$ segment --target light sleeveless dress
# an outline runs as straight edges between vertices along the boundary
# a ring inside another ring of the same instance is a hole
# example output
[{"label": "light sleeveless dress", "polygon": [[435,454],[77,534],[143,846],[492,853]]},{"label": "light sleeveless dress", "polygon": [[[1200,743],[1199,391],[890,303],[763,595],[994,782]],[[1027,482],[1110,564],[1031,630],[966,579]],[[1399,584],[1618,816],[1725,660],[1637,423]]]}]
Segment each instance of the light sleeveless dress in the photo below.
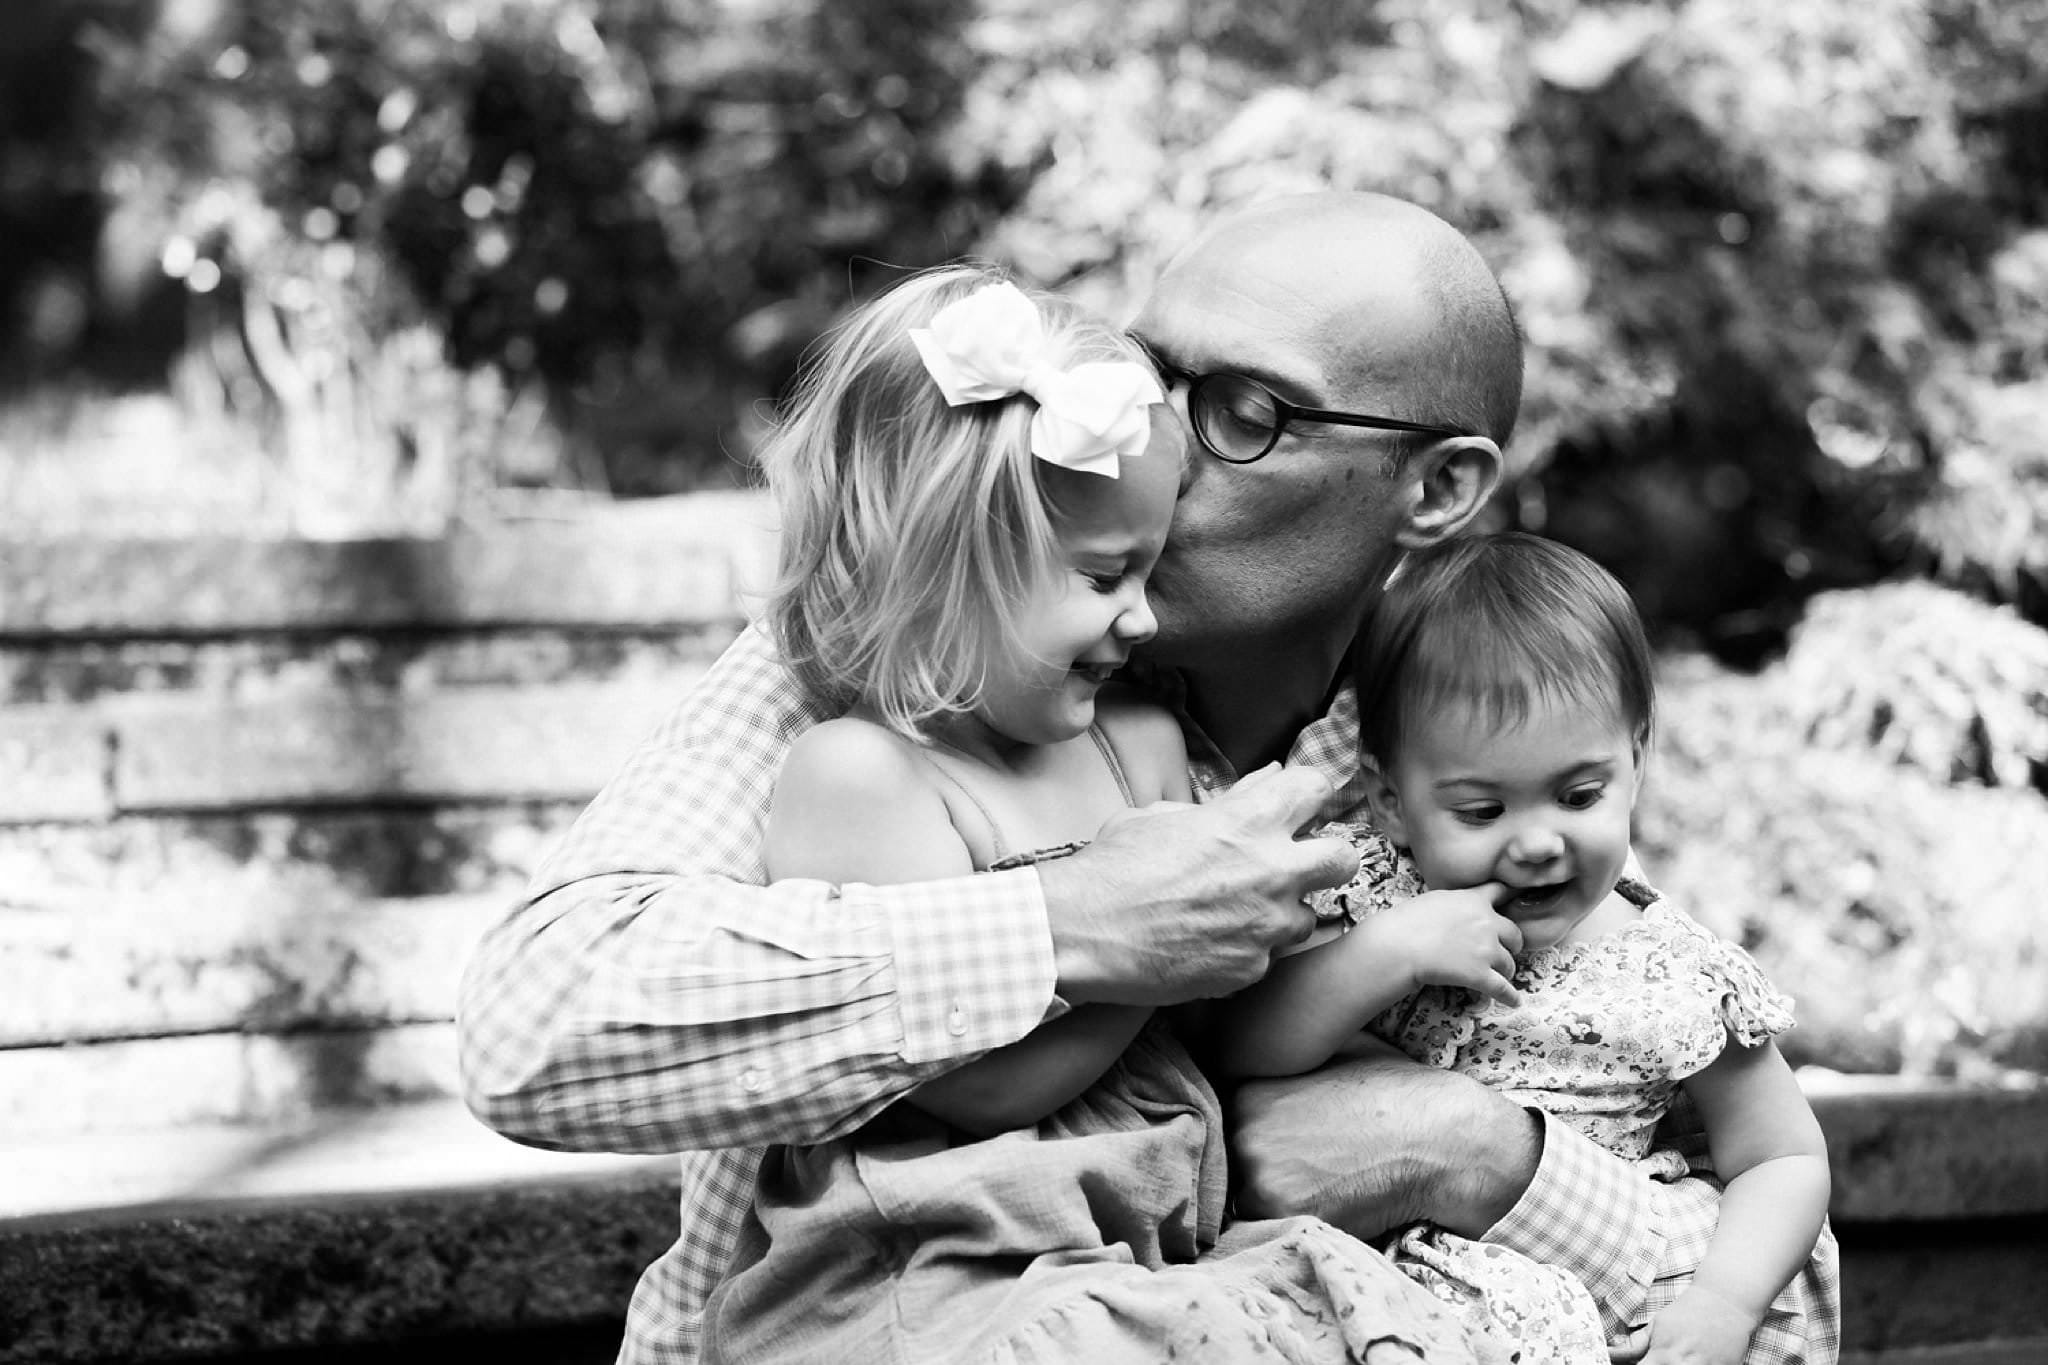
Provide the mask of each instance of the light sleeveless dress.
[{"label": "light sleeveless dress", "polygon": [[[978,1141],[908,1104],[897,1104],[850,1137],[813,1146],[771,1149],[728,1276],[707,1305],[703,1357],[707,1365],[870,1365],[1180,1362],[1488,1362],[1517,1360],[1516,1344],[1474,1327],[1364,1244],[1311,1217],[1223,1225],[1227,1192],[1222,1118],[1216,1095],[1165,1022],[1156,1016],[1105,1074],[1079,1098],[1034,1125]],[[1130,799],[1114,750],[1098,733],[1097,744]]]}]

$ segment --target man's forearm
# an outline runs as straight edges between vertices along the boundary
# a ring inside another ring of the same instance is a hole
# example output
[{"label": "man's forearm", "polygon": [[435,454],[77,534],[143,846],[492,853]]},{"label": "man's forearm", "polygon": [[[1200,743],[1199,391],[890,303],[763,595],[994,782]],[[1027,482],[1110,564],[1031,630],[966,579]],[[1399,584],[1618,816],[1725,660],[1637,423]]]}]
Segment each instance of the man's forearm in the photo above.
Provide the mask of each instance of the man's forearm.
[{"label": "man's forearm", "polygon": [[557,1149],[653,1152],[820,1140],[851,1129],[919,1083],[1028,1033],[1053,1008],[1051,950],[1031,873],[838,892],[820,883],[795,882],[764,888],[704,877],[610,875],[579,880],[525,905],[485,937],[465,974],[458,1013],[465,1098],[480,1120],[517,1141]]},{"label": "man's forearm", "polygon": [[1237,1092],[1233,1115],[1233,1154],[1240,1209],[1259,1217],[1311,1213],[1363,1238],[1412,1222],[1427,1220],[1474,1238],[1482,1236],[1518,1202],[1537,1170],[1543,1153],[1542,1123],[1522,1108],[1468,1079],[1422,1066],[1369,1039],[1351,1055],[1309,1075],[1247,1084]]}]

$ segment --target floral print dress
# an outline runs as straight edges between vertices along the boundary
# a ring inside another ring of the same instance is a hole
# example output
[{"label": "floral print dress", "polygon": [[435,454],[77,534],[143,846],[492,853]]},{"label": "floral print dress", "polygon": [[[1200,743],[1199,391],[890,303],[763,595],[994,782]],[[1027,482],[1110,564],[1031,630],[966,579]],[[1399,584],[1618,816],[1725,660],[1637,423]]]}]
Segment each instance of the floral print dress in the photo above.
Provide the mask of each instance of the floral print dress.
[{"label": "floral print dress", "polygon": [[[1636,919],[1598,939],[1535,950],[1518,958],[1513,981],[1523,1000],[1511,1008],[1459,988],[1430,985],[1374,1018],[1367,1030],[1422,1063],[1470,1076],[1524,1105],[1538,1107],[1662,1180],[1689,1174],[1683,1156],[1654,1148],[1654,1133],[1685,1080],[1712,1063],[1729,1043],[1757,1047],[1793,1026],[1792,1001],[1775,989],[1748,953],[1710,932],[1642,883],[1624,879],[1616,889],[1642,911]],[[1448,1303],[1511,1324],[1518,1335],[1551,1341],[1561,1329],[1570,1339],[1548,1351],[1567,1355],[1584,1347],[1583,1324],[1519,1321],[1519,1267],[1498,1257],[1501,1249],[1421,1224],[1397,1235],[1389,1250],[1398,1265]],[[1356,883],[1320,895],[1319,916],[1355,922],[1425,888],[1404,857],[1399,874],[1369,894]],[[1393,856],[1377,831],[1345,830],[1373,866]]]}]

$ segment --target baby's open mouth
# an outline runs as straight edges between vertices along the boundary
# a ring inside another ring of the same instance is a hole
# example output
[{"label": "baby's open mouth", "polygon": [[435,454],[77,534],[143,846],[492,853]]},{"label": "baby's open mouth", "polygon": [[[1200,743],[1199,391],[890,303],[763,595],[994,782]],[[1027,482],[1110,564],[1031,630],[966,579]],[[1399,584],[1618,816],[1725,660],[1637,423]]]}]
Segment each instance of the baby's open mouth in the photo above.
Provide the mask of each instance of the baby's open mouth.
[{"label": "baby's open mouth", "polygon": [[1545,908],[1563,894],[1570,886],[1569,881],[1522,888],[1502,908],[1509,910],[1535,910]]}]

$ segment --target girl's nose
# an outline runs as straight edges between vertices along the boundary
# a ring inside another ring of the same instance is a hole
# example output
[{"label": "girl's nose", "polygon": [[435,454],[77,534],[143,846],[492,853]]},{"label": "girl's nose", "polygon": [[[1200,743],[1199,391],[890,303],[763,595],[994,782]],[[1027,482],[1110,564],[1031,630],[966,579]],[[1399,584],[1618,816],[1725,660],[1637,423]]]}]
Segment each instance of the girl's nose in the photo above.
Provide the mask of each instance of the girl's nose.
[{"label": "girl's nose", "polygon": [[1113,632],[1118,639],[1130,645],[1144,644],[1156,634],[1157,622],[1147,595],[1141,591],[1135,602],[1118,616],[1112,627]]},{"label": "girl's nose", "polygon": [[1556,831],[1545,825],[1519,828],[1510,839],[1507,852],[1510,858],[1519,864],[1532,866],[1547,863],[1562,855],[1563,841]]}]

